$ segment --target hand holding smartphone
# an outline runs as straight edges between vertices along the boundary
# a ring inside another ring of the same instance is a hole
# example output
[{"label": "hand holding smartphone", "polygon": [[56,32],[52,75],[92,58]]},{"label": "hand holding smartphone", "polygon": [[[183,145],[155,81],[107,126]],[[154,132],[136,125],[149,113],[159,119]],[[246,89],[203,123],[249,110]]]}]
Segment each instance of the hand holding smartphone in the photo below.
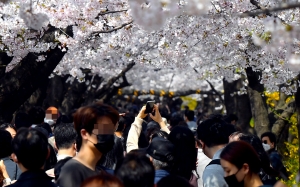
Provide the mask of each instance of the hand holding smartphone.
[{"label": "hand holding smartphone", "polygon": [[147,101],[146,108],[145,112],[143,113],[147,114],[152,113],[154,108],[155,101]]}]

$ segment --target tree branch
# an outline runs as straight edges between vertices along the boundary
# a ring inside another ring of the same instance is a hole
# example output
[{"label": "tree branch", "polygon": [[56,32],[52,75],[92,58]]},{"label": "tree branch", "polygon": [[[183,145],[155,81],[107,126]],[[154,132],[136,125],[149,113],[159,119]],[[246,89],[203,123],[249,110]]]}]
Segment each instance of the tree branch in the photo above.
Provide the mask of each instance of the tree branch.
[{"label": "tree branch", "polygon": [[285,3],[281,4],[281,6],[267,9],[267,8],[264,7],[258,2],[254,0],[250,0],[250,2],[260,10],[253,12],[245,12],[239,15],[241,17],[254,17],[261,14],[265,14],[271,16],[272,14],[270,13],[275,12],[286,10],[298,8],[300,8],[300,3],[287,4]]},{"label": "tree branch", "polygon": [[111,11],[100,12],[96,17],[97,20],[100,16],[102,16],[103,15],[117,13],[129,11],[126,9],[123,10],[119,10]]},{"label": "tree branch", "polygon": [[221,102],[224,104],[224,101],[221,94],[216,90],[210,81],[206,80],[206,81],[210,86],[212,90],[212,91],[216,93],[217,96],[218,94],[218,98],[219,97]]},{"label": "tree branch", "polygon": [[133,21],[130,21],[130,22],[122,24],[121,26],[117,27],[114,28],[109,30],[103,31],[96,31],[91,33],[91,37],[94,36],[95,36],[102,33],[111,33],[120,29],[124,27],[133,23]]}]

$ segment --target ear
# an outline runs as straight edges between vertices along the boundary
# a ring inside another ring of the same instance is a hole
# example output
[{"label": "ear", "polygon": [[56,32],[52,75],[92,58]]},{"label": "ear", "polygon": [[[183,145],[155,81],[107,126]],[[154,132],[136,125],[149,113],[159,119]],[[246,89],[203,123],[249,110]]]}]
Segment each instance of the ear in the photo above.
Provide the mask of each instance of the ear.
[{"label": "ear", "polygon": [[81,135],[81,136],[83,140],[87,140],[89,137],[89,133],[84,129],[83,129],[80,131]]},{"label": "ear", "polygon": [[245,175],[246,174],[249,172],[249,165],[246,163],[244,163],[242,167],[242,171]]},{"label": "ear", "polygon": [[275,148],[274,143],[275,142],[271,142],[271,148]]},{"label": "ear", "polygon": [[13,154],[12,152],[11,157],[15,163],[18,163],[18,160],[16,155],[15,154],[14,152]]},{"label": "ear", "polygon": [[77,150],[77,144],[75,142],[73,145],[74,150],[78,151]]}]

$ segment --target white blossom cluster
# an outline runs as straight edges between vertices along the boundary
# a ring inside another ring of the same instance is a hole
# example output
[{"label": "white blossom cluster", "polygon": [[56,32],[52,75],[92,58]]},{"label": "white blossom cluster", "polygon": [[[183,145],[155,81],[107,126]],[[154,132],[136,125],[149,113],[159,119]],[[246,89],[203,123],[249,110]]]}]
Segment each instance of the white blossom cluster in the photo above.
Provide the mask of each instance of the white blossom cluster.
[{"label": "white blossom cluster", "polygon": [[[299,21],[300,17],[299,9],[288,10],[272,14],[272,16],[260,15],[253,17],[240,17],[239,14],[258,9],[248,0],[146,0],[67,0],[63,1],[51,0],[13,0],[5,4],[0,0],[0,51],[6,51],[8,55],[13,56],[13,60],[8,66],[7,71],[11,70],[23,58],[30,52],[39,53],[44,52],[58,45],[64,51],[68,51],[53,73],[60,75],[69,74],[84,81],[84,75],[80,69],[91,69],[92,73],[99,74],[107,79],[121,72],[128,63],[135,62],[137,66],[126,75],[133,85],[140,85],[140,89],[148,90],[153,87],[166,89],[170,87],[170,76],[175,73],[175,78],[171,84],[173,90],[188,89],[194,86],[198,88],[202,86],[197,82],[207,79],[220,80],[224,78],[230,81],[235,80],[245,73],[244,68],[251,67],[256,71],[262,71],[261,82],[271,91],[279,89],[278,85],[286,84],[281,90],[291,94],[300,85],[292,81],[299,72],[299,45]],[[49,25],[59,29],[55,34],[55,40],[51,42],[45,42],[42,38],[45,32],[49,29]],[[280,6],[281,1],[265,0],[260,0],[259,3],[266,8]],[[62,30],[72,25],[73,36],[71,37]],[[39,56],[38,61],[44,60],[45,56]],[[158,67],[162,71],[155,71]]]}]

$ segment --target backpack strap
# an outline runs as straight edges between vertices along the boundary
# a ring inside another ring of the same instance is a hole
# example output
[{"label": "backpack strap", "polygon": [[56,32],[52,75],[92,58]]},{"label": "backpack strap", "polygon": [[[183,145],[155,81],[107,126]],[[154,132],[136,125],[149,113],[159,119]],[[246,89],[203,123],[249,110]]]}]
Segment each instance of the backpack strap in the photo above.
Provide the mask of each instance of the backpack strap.
[{"label": "backpack strap", "polygon": [[221,165],[220,160],[221,159],[214,159],[216,160],[212,160],[206,167],[210,165]]}]

